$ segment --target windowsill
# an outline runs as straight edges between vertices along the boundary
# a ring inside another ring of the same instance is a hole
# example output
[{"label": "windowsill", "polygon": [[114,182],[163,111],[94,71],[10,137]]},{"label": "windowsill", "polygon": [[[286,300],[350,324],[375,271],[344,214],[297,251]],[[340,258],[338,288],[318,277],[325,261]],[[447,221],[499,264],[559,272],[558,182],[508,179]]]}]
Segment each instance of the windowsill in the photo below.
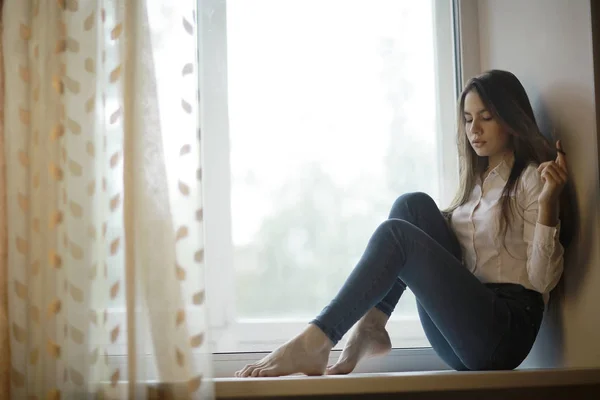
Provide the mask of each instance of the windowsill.
[{"label": "windowsill", "polygon": [[365,394],[431,392],[447,391],[526,388],[600,384],[600,369],[526,369],[515,371],[466,372],[444,371],[412,372],[363,374],[353,374],[345,376],[317,377],[296,376],[277,378],[215,378],[215,387],[217,398],[241,398],[328,395],[342,395]]}]

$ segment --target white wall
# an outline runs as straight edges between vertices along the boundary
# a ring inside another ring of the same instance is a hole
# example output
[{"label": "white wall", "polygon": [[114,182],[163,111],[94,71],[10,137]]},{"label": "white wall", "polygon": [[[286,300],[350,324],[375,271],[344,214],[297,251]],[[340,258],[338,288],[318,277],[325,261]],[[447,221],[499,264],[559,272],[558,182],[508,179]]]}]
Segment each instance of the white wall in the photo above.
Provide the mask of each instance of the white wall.
[{"label": "white wall", "polygon": [[600,197],[595,93],[592,44],[592,28],[590,0],[478,0],[478,13],[480,65],[481,71],[493,68],[510,70],[521,79],[530,97],[542,130],[548,132],[555,130],[567,153],[571,177],[576,193],[580,219],[578,236],[568,255],[562,285],[556,293],[534,350],[524,365],[535,367],[600,367]]}]

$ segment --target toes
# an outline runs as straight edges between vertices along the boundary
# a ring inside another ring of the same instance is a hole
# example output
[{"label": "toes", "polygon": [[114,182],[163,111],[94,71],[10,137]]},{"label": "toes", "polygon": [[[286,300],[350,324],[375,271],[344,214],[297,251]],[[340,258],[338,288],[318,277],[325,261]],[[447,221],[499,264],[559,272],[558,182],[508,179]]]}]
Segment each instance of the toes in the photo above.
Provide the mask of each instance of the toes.
[{"label": "toes", "polygon": [[269,368],[267,369],[263,369],[259,371],[258,376],[261,377],[275,377],[280,375],[277,372],[276,368]]},{"label": "toes", "polygon": [[339,363],[332,366],[334,367],[327,368],[326,373],[328,375],[339,375],[348,374],[349,372],[347,366],[347,365]]},{"label": "toes", "polygon": [[246,371],[249,367],[249,365],[245,365],[244,368],[243,368],[235,373],[235,376],[238,377],[243,377],[246,375],[244,375]]},{"label": "toes", "polygon": [[235,377],[244,377],[244,374],[246,370],[251,366],[247,364],[242,369],[235,372]]},{"label": "toes", "polygon": [[338,374],[338,369],[337,365],[333,365],[335,366],[328,367],[326,370],[326,375],[334,375]]},{"label": "toes", "polygon": [[237,372],[236,375],[238,377],[246,377],[250,376],[250,375],[255,368],[255,364],[247,364],[242,370]]}]

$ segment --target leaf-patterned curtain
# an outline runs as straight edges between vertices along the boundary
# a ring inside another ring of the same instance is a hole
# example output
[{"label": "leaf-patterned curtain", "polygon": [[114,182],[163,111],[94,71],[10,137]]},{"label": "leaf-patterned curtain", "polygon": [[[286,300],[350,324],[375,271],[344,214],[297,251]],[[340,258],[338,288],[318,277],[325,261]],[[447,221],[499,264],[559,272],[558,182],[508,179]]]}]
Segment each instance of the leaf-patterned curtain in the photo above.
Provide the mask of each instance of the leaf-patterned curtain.
[{"label": "leaf-patterned curtain", "polygon": [[206,318],[204,306],[200,148],[198,122],[196,1],[124,0],[4,0],[2,37],[4,65],[3,155],[6,166],[1,185],[6,204],[0,224],[6,235],[6,259],[2,259],[0,279],[8,298],[8,317],[1,328],[9,336],[10,360],[4,358],[2,368],[10,373],[10,398],[64,399],[103,394],[110,398],[144,398],[158,393],[181,398],[212,398],[210,355],[206,348]]}]

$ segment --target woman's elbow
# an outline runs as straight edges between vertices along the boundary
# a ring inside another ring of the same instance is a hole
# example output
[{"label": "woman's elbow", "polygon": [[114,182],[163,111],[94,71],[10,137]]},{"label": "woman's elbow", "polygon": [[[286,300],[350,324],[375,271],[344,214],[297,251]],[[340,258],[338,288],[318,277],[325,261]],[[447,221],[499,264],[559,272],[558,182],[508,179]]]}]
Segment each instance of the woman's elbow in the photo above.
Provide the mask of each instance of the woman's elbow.
[{"label": "woman's elbow", "polygon": [[542,294],[546,294],[553,290],[560,280],[562,275],[562,267],[558,268],[551,273],[544,277],[530,277],[530,282],[537,291]]}]

